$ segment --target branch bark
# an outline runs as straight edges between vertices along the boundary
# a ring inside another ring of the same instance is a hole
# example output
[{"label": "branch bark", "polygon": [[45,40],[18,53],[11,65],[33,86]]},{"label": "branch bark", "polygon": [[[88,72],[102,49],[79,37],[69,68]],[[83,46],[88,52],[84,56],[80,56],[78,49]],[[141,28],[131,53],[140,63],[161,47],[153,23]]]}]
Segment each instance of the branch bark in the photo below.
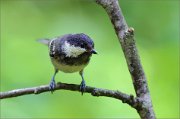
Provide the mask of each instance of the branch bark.
[{"label": "branch bark", "polygon": [[[123,93],[119,91],[110,90],[106,89],[97,88],[88,86],[86,86],[84,94],[85,93],[89,93],[93,96],[95,96],[100,97],[98,96],[111,97],[120,100],[124,103],[126,103],[135,108],[137,107],[137,103],[140,101],[132,95],[130,95]],[[49,85],[43,85],[41,86],[28,88],[18,89],[13,90],[5,92],[0,92],[0,99],[10,98],[20,96],[32,94],[38,94],[46,92],[50,92],[49,87]],[[55,90],[65,90],[76,91],[80,91],[80,86],[75,84],[70,84],[62,83],[58,82],[55,88]]]},{"label": "branch bark", "polygon": [[140,98],[142,100],[142,104],[137,108],[137,110],[139,114],[142,119],[154,119],[155,117],[155,115],[153,110],[152,103],[149,91],[145,74],[141,64],[137,49],[135,43],[134,34],[134,30],[133,28],[129,28],[126,22],[120,7],[118,1],[119,0],[96,0],[97,3],[103,7],[108,14],[111,21],[114,27],[116,34],[117,35],[124,53],[128,67],[130,73],[132,78],[135,91],[136,92],[136,96]]}]

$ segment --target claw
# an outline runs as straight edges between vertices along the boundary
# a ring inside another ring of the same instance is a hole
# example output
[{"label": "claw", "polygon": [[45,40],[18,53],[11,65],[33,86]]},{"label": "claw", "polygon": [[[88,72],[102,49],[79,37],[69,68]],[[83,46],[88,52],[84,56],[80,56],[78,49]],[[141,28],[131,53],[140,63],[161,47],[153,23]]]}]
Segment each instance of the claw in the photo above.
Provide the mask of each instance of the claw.
[{"label": "claw", "polygon": [[55,80],[51,80],[50,84],[49,85],[49,89],[51,92],[52,93],[53,93],[56,86]]},{"label": "claw", "polygon": [[55,72],[53,76],[49,85],[49,89],[51,92],[52,94],[54,92],[55,86],[56,88],[55,75],[57,74],[58,70],[55,70]]},{"label": "claw", "polygon": [[85,91],[86,85],[84,80],[83,79],[80,85],[80,89],[82,96]]}]

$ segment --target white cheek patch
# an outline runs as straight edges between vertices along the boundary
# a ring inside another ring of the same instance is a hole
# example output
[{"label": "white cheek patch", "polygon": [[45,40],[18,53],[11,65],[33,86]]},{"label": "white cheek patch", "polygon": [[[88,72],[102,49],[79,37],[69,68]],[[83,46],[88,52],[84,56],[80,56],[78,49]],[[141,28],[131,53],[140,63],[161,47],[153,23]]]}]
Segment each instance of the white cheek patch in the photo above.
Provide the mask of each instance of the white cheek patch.
[{"label": "white cheek patch", "polygon": [[66,55],[68,57],[77,57],[81,54],[87,51],[86,50],[86,49],[69,44],[66,40],[65,43],[62,47],[63,51]]}]

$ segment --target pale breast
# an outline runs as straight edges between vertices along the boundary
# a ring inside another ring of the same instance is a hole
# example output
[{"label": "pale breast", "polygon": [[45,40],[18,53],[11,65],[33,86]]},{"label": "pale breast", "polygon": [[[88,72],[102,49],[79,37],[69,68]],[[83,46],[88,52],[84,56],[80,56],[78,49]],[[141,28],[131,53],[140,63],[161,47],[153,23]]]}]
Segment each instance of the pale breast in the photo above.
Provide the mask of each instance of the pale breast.
[{"label": "pale breast", "polygon": [[55,68],[63,72],[67,73],[71,73],[78,72],[84,69],[87,65],[88,64],[76,65],[71,65],[63,64],[56,61],[58,60],[56,60],[52,58],[51,57],[52,64],[53,64]]}]

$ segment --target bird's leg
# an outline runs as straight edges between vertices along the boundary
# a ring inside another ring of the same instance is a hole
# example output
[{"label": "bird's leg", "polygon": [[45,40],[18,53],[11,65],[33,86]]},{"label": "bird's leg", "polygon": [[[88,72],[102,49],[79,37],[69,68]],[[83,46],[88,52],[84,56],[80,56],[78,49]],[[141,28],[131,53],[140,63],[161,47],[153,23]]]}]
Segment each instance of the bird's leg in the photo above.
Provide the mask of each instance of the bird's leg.
[{"label": "bird's leg", "polygon": [[81,75],[82,81],[80,85],[80,90],[82,94],[82,96],[85,90],[86,86],[83,74],[83,70],[82,70],[78,73]]},{"label": "bird's leg", "polygon": [[58,71],[59,70],[55,69],[55,72],[51,80],[49,86],[50,91],[51,89],[51,92],[52,94],[54,90],[56,85],[55,78],[56,75]]}]

